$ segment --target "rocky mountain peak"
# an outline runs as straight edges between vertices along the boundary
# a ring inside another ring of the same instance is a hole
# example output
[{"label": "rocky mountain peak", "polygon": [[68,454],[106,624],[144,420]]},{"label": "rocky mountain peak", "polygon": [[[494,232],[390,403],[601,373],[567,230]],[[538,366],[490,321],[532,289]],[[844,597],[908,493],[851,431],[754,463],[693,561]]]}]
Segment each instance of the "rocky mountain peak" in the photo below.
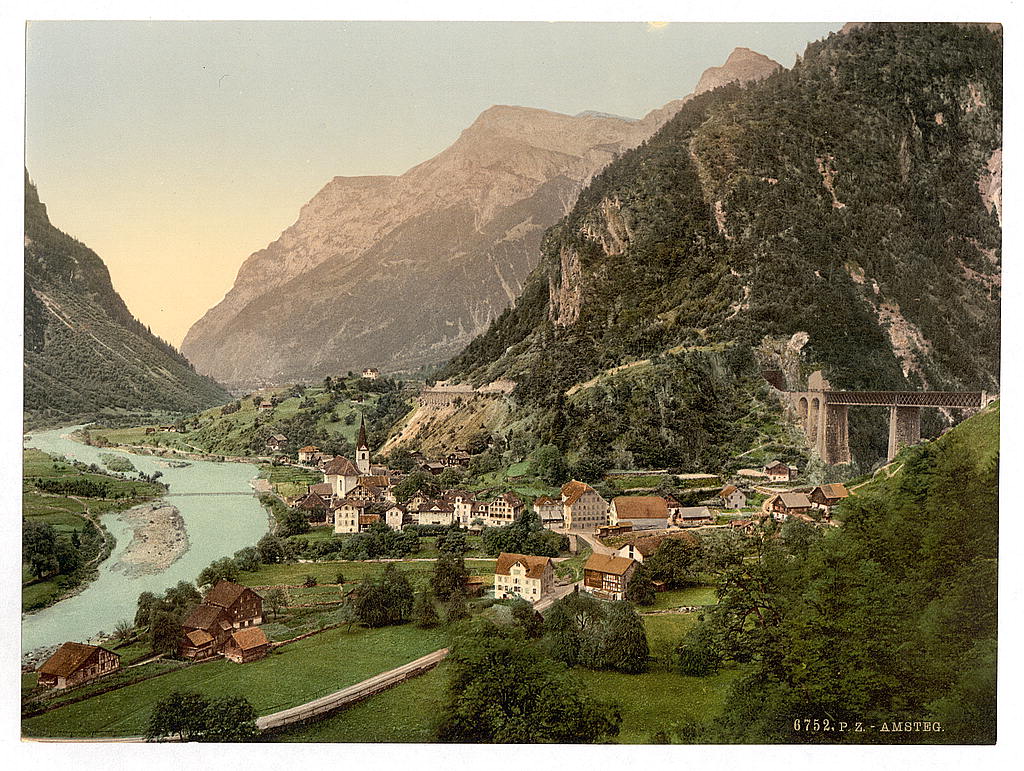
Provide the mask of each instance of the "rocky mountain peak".
[{"label": "rocky mountain peak", "polygon": [[732,82],[737,82],[744,84],[762,79],[781,69],[782,65],[768,57],[745,47],[737,47],[731,52],[724,65],[717,67],[711,67],[704,71],[695,90],[696,95],[725,85]]}]

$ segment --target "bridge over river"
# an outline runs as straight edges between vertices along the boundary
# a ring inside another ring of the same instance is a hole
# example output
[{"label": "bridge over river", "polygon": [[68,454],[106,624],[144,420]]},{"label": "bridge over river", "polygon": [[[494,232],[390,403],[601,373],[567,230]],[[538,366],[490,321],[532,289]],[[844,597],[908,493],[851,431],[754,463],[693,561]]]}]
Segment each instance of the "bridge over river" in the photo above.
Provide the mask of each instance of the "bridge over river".
[{"label": "bridge over river", "polygon": [[919,442],[921,437],[920,416],[921,408],[954,408],[974,411],[979,410],[998,398],[998,394],[991,394],[985,391],[835,391],[818,371],[808,378],[808,390],[804,392],[786,391],[810,444],[827,464],[842,464],[852,462],[849,448],[848,411],[850,407],[884,407],[890,410],[888,461],[892,460],[901,448]]},{"label": "bridge over river", "polygon": [[253,496],[257,492],[251,491],[226,491],[220,492],[216,491],[208,492],[188,492],[182,493],[168,492],[160,497],[165,498],[198,497],[221,496]]}]

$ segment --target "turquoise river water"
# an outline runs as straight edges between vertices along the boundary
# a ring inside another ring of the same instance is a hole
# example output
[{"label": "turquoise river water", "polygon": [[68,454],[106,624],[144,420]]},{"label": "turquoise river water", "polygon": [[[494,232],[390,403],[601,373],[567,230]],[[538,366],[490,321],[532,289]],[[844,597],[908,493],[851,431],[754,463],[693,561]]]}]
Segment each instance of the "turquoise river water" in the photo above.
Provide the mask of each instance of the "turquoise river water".
[{"label": "turquoise river water", "polygon": [[[160,481],[169,484],[169,502],[179,509],[189,537],[189,550],[166,570],[156,574],[130,577],[110,571],[132,539],[131,528],[116,514],[105,514],[101,520],[117,541],[113,554],[99,567],[99,576],[80,593],[45,609],[24,615],[22,621],[22,650],[29,651],[69,640],[86,641],[100,632],[111,632],[121,619],[133,619],[138,595],[145,591],[158,593],[182,580],[194,581],[198,573],[212,561],[255,543],[268,529],[267,514],[255,497],[243,495],[176,497],[175,493],[251,492],[250,482],[258,473],[256,465],[226,462],[189,461],[189,467],[171,469],[158,457],[120,453],[128,457],[137,469],[149,474],[159,470],[163,475]],[[115,451],[87,446],[67,438],[74,427],[31,433],[24,446],[102,466],[99,454]]]}]

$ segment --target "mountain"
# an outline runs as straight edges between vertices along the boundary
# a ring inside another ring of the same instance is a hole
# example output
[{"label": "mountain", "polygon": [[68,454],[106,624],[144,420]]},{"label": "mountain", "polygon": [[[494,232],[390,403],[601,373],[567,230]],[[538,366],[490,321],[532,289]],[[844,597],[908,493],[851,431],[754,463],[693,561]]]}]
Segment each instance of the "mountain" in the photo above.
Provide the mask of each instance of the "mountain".
[{"label": "mountain", "polygon": [[54,227],[25,171],[24,412],[27,425],[54,425],[94,419],[98,416],[146,412],[191,412],[230,400],[230,396],[214,381],[197,373],[182,355],[135,319],[113,287],[106,265],[91,249]]},{"label": "mountain", "polygon": [[[744,90],[730,84],[692,99],[646,144],[622,155],[588,185],[569,214],[545,234],[542,261],[525,283],[522,296],[441,372],[442,377],[481,384],[506,377],[518,383],[507,423],[600,464],[694,465],[716,460],[714,447],[737,447],[768,430],[772,388],[750,384],[767,370],[789,380],[775,384],[796,389],[811,370],[821,368],[834,387],[852,389],[998,389],[1001,263],[1002,38],[998,31],[945,24],[869,24],[812,44],[796,65]],[[858,462],[869,465],[886,452],[885,416],[870,409],[850,411],[851,448]],[[926,432],[938,432],[947,416],[926,410]],[[756,408],[743,407],[753,392]]]},{"label": "mountain", "polygon": [[[525,278],[536,264],[543,232],[569,211],[585,183],[618,155],[646,140],[682,106],[686,99],[674,101],[638,120],[591,112],[571,116],[525,107],[495,106],[488,109],[445,151],[399,176],[336,177],[302,208],[298,220],[267,248],[250,256],[242,265],[231,291],[188,332],[181,348],[199,370],[239,387],[314,379],[370,365],[393,371],[444,361],[464,347],[520,295]],[[759,77],[746,57],[740,57],[739,80]],[[761,77],[780,67],[764,57]]]}]

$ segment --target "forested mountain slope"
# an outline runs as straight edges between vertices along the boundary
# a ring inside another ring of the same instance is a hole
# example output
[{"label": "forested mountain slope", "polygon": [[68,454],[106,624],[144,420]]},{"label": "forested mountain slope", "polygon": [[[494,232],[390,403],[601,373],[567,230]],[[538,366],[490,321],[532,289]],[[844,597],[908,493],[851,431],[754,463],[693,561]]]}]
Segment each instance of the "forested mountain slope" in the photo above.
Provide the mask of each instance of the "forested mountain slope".
[{"label": "forested mountain slope", "polygon": [[25,187],[25,250],[24,412],[27,425],[48,425],[92,419],[97,416],[144,412],[192,412],[229,400],[229,396],[214,380],[198,375],[183,356],[134,318],[112,286],[109,273],[101,258],[81,243],[53,227],[26,170]]},{"label": "forested mountain slope", "polygon": [[[728,442],[733,425],[699,426],[704,408],[729,421],[734,417],[735,386],[772,364],[754,354],[764,338],[801,341],[803,371],[821,367],[834,387],[853,389],[957,388],[998,390],[1001,227],[1002,36],[983,27],[942,24],[869,24],[810,45],[797,65],[744,89],[729,85],[691,100],[650,141],[611,164],[580,196],[572,212],[545,234],[541,264],[528,279],[518,302],[448,365],[442,376],[481,383],[505,376],[518,382],[516,421],[528,416],[539,433],[563,432],[568,447],[582,454],[602,454],[613,441],[618,463],[626,452],[669,464],[697,457],[692,445]],[[870,411],[851,412],[851,441],[855,458],[866,464],[885,454],[884,420]],[[615,376],[566,397],[565,392],[610,368],[654,357],[648,378],[634,377],[629,389],[615,389]]]}]

